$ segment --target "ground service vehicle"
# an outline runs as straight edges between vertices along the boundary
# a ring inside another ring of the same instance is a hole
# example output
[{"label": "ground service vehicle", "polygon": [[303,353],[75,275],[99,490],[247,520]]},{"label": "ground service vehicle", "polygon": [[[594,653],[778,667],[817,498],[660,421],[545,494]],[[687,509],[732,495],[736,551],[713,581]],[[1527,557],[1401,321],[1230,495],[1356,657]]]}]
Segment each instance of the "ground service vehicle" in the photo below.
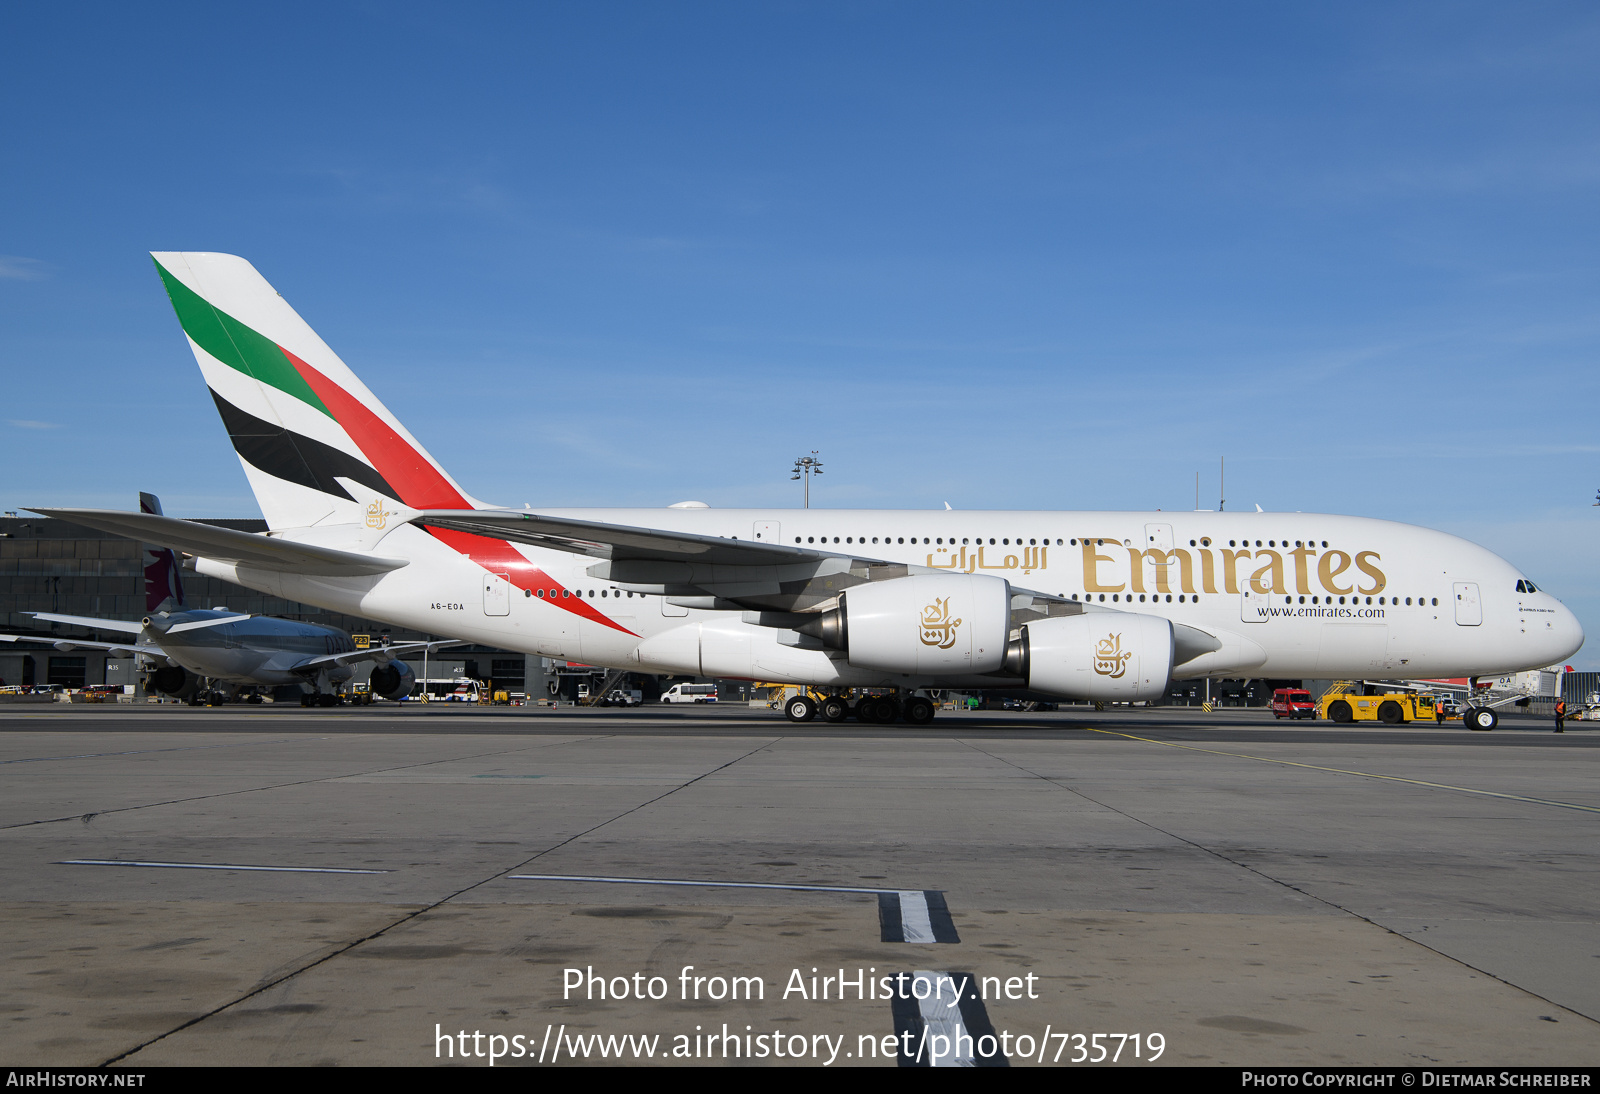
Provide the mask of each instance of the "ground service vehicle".
[{"label": "ground service vehicle", "polygon": [[[1431,695],[1401,691],[1379,692],[1346,682],[1341,682],[1324,694],[1320,702],[1321,717],[1335,722],[1344,723],[1355,721],[1380,721],[1392,725],[1415,721],[1438,721],[1437,712]],[[1373,693],[1364,694],[1368,689]]]},{"label": "ground service vehicle", "polygon": [[675,685],[662,695],[660,701],[664,703],[715,703],[718,697],[716,684],[692,684],[685,683]]},{"label": "ground service vehicle", "polygon": [[1316,718],[1317,708],[1308,691],[1301,689],[1276,689],[1273,694],[1270,706],[1275,718],[1280,719],[1286,717],[1297,720],[1304,718]]}]

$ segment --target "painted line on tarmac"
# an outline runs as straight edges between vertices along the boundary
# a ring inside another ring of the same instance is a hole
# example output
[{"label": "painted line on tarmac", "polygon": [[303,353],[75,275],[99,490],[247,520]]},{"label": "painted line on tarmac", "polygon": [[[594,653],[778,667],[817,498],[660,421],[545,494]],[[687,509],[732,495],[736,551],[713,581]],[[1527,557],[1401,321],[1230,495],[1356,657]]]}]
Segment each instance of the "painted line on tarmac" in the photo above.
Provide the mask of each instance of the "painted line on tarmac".
[{"label": "painted line on tarmac", "polygon": [[894,893],[898,891],[879,888],[870,888],[800,884],[740,882],[705,880],[569,875],[513,874],[507,876],[507,880],[529,880],[676,886],[763,889],[797,891],[842,892],[868,894]]},{"label": "painted line on tarmac", "polygon": [[887,943],[958,944],[960,939],[950,915],[943,890],[904,890],[795,883],[777,883],[576,875],[510,874],[506,879],[589,883],[697,887],[864,894],[877,896],[880,926],[880,940]]},{"label": "painted line on tarmac", "polygon": [[1508,800],[1600,814],[1600,807],[1459,786],[1348,769],[1341,769],[1273,758],[1229,752],[1143,737],[1122,732],[1090,727],[1083,727],[1089,732],[1122,737],[1131,740],[1232,758],[1237,758],[1325,772],[1349,775]]},{"label": "painted line on tarmac", "polygon": [[880,940],[887,943],[958,944],[960,939],[950,915],[943,891],[933,890],[900,890],[880,893],[879,900]]},{"label": "painted line on tarmac", "polygon": [[323,868],[295,867],[252,865],[188,863],[120,860],[62,860],[52,864],[71,865],[137,867],[276,872],[348,874],[386,874],[393,871],[383,869]]},{"label": "painted line on tarmac", "polygon": [[[899,975],[912,979],[911,998],[897,992],[891,999],[891,1012],[898,1044],[897,1067],[1009,1067],[1008,1057],[1000,1051],[991,1022],[979,994],[969,989],[977,977],[968,972],[920,970]],[[955,1008],[946,1000],[944,988],[948,984],[950,996],[959,996]],[[988,1055],[979,1051],[979,1044],[987,1036],[990,1045]],[[914,989],[919,981],[925,990],[919,994]]]}]

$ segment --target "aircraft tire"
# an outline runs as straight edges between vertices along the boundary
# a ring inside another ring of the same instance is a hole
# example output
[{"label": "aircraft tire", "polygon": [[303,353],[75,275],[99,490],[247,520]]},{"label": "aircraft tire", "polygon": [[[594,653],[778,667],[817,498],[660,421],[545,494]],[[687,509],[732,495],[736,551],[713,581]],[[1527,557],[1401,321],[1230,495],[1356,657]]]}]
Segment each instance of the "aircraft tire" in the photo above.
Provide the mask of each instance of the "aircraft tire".
[{"label": "aircraft tire", "polygon": [[1352,712],[1349,704],[1341,699],[1331,704],[1328,709],[1328,718],[1337,723],[1348,723],[1352,721]]},{"label": "aircraft tire", "polygon": [[1399,704],[1393,701],[1385,701],[1379,705],[1378,718],[1385,723],[1391,725],[1401,724],[1404,720],[1404,714]]},{"label": "aircraft tire", "polygon": [[903,718],[907,723],[920,726],[929,724],[934,720],[936,709],[931,701],[919,696],[914,696],[906,701],[903,711]]},{"label": "aircraft tire", "polygon": [[871,696],[867,696],[858,700],[853,709],[854,714],[858,721],[864,724],[872,724],[877,721],[876,700]]},{"label": "aircraft tire", "polygon": [[1492,731],[1498,724],[1498,713],[1489,707],[1471,709],[1465,719],[1470,729],[1474,731]]},{"label": "aircraft tire", "polygon": [[875,719],[878,724],[891,724],[900,718],[899,705],[893,697],[883,696],[874,701]]},{"label": "aircraft tire", "polygon": [[837,696],[829,696],[819,705],[818,712],[825,721],[832,723],[843,722],[850,712],[850,706],[844,698]]},{"label": "aircraft tire", "polygon": [[784,705],[785,717],[792,722],[806,722],[816,716],[817,706],[807,695],[797,695],[786,701]]}]

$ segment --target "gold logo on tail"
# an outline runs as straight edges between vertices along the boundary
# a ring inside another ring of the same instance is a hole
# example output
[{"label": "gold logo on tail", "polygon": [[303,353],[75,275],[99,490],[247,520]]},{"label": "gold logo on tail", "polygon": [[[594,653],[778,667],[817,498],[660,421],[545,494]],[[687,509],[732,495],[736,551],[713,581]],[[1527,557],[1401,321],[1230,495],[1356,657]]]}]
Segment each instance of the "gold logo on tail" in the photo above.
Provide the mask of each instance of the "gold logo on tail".
[{"label": "gold logo on tail", "polygon": [[1098,674],[1114,679],[1122,678],[1126,670],[1126,664],[1132,655],[1131,651],[1122,651],[1120,645],[1120,634],[1108,634],[1107,638],[1097,642],[1094,657],[1094,671]]},{"label": "gold logo on tail", "polygon": [[959,618],[951,620],[949,616],[948,598],[935,599],[935,601],[923,609],[920,622],[920,640],[924,644],[942,649],[949,649],[955,644],[956,638],[955,632],[962,622]]},{"label": "gold logo on tail", "polygon": [[383,509],[381,500],[376,500],[366,509],[366,526],[375,529],[383,529],[386,525],[387,512]]}]

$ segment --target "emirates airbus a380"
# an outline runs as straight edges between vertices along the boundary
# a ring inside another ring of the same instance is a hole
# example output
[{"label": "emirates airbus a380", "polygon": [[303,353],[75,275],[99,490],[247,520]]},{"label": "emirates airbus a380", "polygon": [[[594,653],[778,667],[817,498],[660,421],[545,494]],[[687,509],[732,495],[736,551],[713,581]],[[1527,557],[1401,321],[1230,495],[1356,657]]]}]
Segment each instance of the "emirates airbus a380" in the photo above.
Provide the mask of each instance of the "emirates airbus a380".
[{"label": "emirates airbus a380", "polygon": [[[1584,635],[1573,614],[1504,559],[1457,536],[1389,521],[1317,514],[715,509],[692,503],[661,509],[499,509],[466,493],[247,261],[220,253],[154,253],[156,266],[270,529],[259,536],[146,514],[74,509],[36,510],[192,554],[198,571],[265,593],[431,633],[612,668],[807,684],[824,690],[893,689],[896,699],[875,701],[873,717],[924,723],[934,716],[927,689],[1016,688],[1077,700],[1159,700],[1174,679],[1206,677],[1427,678],[1498,675],[1556,663],[1578,651]],[[811,718],[816,707],[802,696],[786,708],[791,719]],[[1489,729],[1494,713],[1472,710],[1468,723]]]}]

